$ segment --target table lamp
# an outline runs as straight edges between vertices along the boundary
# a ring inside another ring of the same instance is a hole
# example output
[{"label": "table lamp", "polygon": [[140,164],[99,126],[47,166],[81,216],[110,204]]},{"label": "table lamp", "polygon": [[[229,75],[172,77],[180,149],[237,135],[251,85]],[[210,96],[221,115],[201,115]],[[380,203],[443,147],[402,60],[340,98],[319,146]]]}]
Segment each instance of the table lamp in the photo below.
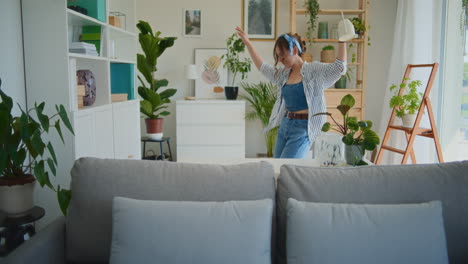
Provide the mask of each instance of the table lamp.
[{"label": "table lamp", "polygon": [[[185,71],[186,79],[193,80],[195,80],[199,78],[199,74],[198,72],[197,65],[193,64],[190,64],[185,66]],[[191,94],[195,94],[193,91]],[[189,97],[192,98],[194,97]]]}]

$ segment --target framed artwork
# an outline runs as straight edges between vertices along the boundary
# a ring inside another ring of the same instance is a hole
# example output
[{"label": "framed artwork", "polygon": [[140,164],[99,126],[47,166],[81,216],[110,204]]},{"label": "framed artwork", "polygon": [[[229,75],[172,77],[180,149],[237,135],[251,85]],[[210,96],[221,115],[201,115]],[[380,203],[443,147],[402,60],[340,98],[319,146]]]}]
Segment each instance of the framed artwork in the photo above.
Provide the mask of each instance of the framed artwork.
[{"label": "framed artwork", "polygon": [[342,136],[336,133],[322,133],[317,136],[314,145],[314,153],[315,159],[319,160],[320,166],[336,166],[344,163],[344,144],[342,141]]},{"label": "framed artwork", "polygon": [[227,53],[227,49],[221,48],[219,49],[195,49],[195,64],[197,68],[197,72],[200,74],[199,78],[195,80],[195,96],[199,99],[221,99],[225,98],[224,92],[224,88],[227,84],[228,76],[228,70],[223,67],[225,60],[220,57]]},{"label": "framed artwork", "polygon": [[275,40],[277,32],[277,0],[242,0],[242,27],[244,31],[248,34],[250,39],[261,40]]},{"label": "framed artwork", "polygon": [[183,14],[183,36],[188,37],[201,37],[202,35],[202,11],[199,9],[184,9]]}]

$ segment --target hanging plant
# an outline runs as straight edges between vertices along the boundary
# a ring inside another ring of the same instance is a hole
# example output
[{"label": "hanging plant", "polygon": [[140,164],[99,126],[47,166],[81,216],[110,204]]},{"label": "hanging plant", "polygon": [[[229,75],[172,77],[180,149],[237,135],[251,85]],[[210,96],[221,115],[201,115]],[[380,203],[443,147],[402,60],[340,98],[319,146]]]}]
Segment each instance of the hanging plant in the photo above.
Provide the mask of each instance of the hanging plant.
[{"label": "hanging plant", "polygon": [[316,0],[306,0],[305,3],[305,7],[309,15],[308,18],[307,25],[307,30],[306,35],[308,39],[309,44],[311,47],[312,41],[312,34],[316,26],[317,22],[317,18],[319,11],[320,7],[318,1]]}]

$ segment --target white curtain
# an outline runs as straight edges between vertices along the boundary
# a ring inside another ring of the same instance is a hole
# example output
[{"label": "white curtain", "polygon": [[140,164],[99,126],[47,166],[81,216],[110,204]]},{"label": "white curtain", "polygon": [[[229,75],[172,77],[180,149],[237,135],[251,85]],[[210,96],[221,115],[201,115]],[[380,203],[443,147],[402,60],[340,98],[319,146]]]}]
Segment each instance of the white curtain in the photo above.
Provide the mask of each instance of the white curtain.
[{"label": "white curtain", "polygon": [[[442,0],[398,0],[397,12],[395,30],[393,37],[393,47],[384,100],[382,116],[379,126],[379,135],[382,141],[389,121],[392,109],[388,105],[393,93],[388,89],[392,84],[396,84],[397,86],[401,83],[407,64],[424,64],[440,62],[440,49],[442,21]],[[434,163],[435,151],[433,140],[428,138],[417,137],[414,146],[417,163]],[[388,145],[404,150],[406,146],[406,141],[405,134],[401,131],[393,130]],[[400,154],[385,150],[381,164],[400,164],[403,156]],[[411,80],[420,80],[424,83],[420,91],[423,92],[427,82],[430,72],[427,70],[414,70],[410,77]],[[437,104],[438,77],[433,84],[431,95],[431,100],[433,107],[433,112],[437,110]],[[429,122],[426,114],[421,123],[421,127],[429,127]],[[401,124],[401,120],[396,118],[394,124],[398,125]],[[389,32],[389,38],[392,32]],[[408,164],[412,161],[409,159]]]}]

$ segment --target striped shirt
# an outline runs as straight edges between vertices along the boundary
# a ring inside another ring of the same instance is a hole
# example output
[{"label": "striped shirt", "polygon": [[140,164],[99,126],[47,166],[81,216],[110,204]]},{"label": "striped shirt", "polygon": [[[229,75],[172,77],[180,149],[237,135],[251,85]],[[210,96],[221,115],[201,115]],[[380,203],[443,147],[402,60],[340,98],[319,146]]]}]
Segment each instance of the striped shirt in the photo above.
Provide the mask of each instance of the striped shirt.
[{"label": "striped shirt", "polygon": [[[326,115],[313,116],[315,113],[326,112],[326,104],[323,90],[331,87],[346,71],[346,62],[337,59],[334,63],[329,63],[311,62],[313,63],[304,62],[301,69],[302,80],[309,112],[308,123],[308,137],[312,143],[320,132],[322,127],[326,120]],[[281,94],[281,88],[286,84],[289,77],[290,69],[281,67],[276,71],[275,67],[264,62],[261,66],[260,71],[268,80],[276,84],[278,88],[277,95],[277,100],[272,110],[268,126],[264,130],[264,132],[280,125],[283,118],[286,114],[286,107]]]}]

